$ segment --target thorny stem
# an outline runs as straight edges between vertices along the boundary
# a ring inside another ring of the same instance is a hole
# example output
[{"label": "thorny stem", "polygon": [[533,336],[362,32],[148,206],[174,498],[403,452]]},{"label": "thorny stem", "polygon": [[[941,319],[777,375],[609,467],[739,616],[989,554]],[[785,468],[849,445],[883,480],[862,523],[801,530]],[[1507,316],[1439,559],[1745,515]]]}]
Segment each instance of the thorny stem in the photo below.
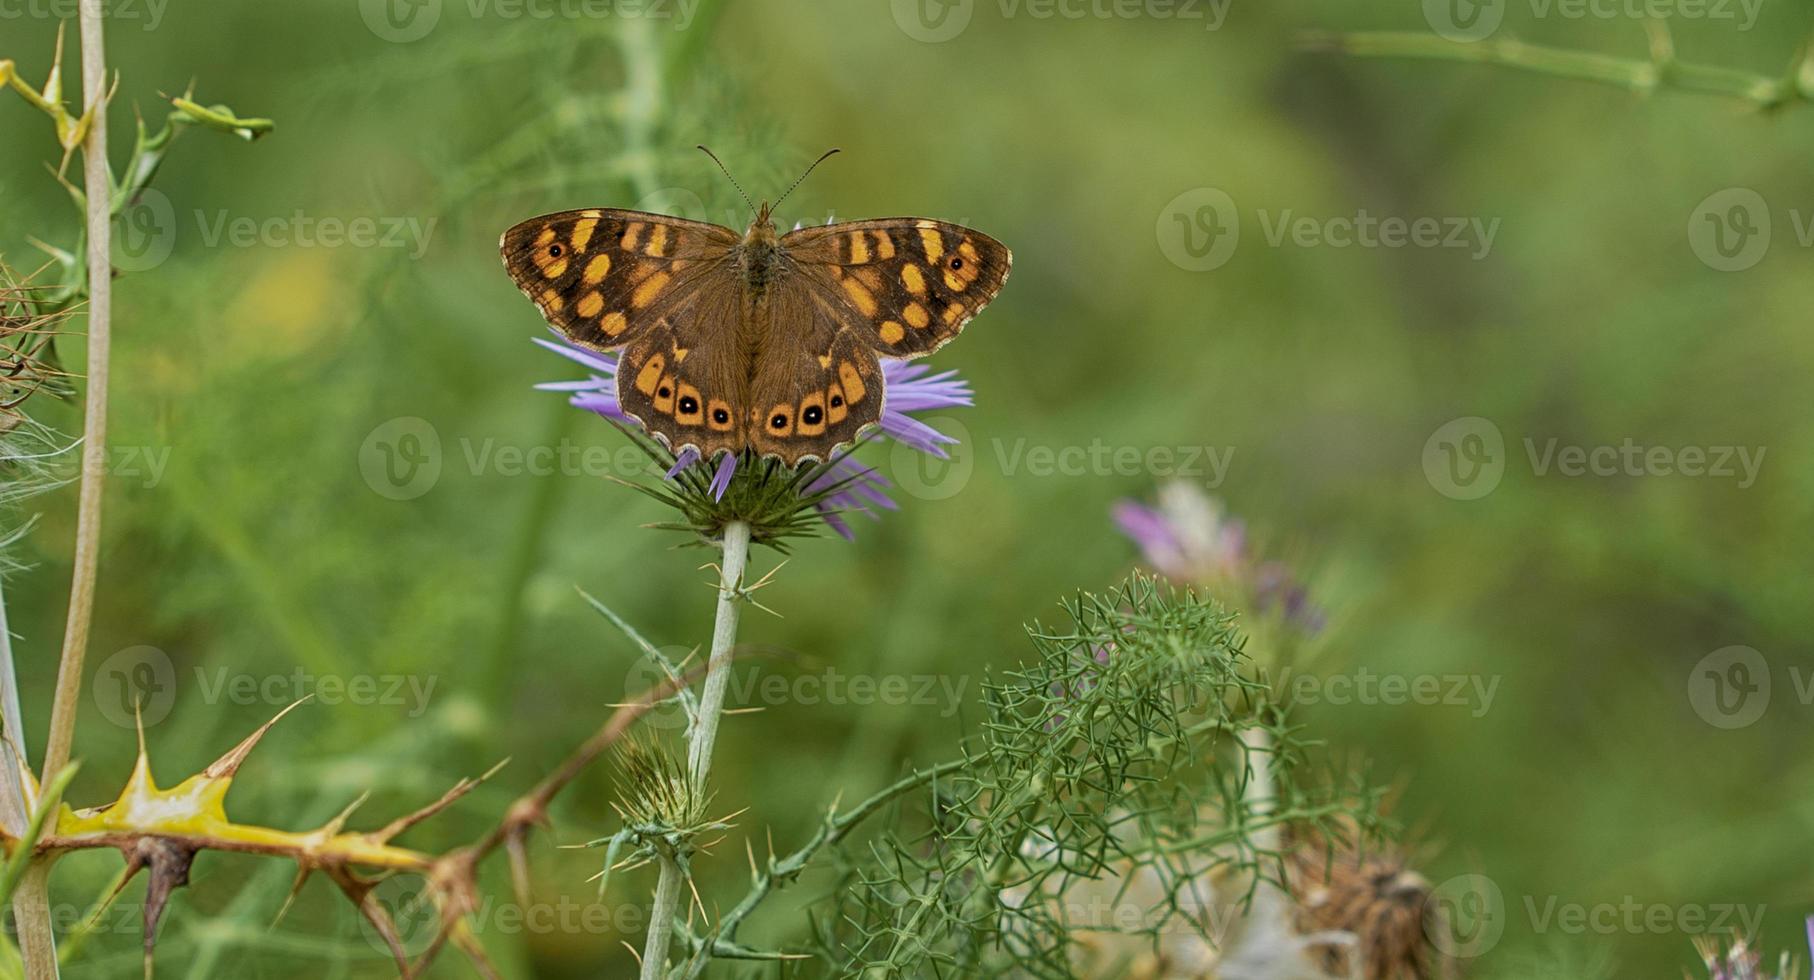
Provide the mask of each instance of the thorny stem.
[{"label": "thorny stem", "polygon": [[[46,778],[63,770],[69,762],[91,621],[100,542],[105,459],[111,325],[111,267],[110,263],[112,182],[107,156],[107,87],[102,0],[81,0],[79,7],[84,112],[91,120],[84,144],[84,185],[86,221],[88,304],[87,381],[77,529],[67,619],[43,767]],[[49,919],[48,881],[51,857],[35,862],[21,882],[15,907],[23,960],[29,980],[54,980],[59,975],[54,933]]]},{"label": "thorny stem", "polygon": [[[724,526],[718,595],[711,650],[697,714],[689,731],[688,773],[697,794],[703,794],[709,773],[711,756],[728,682],[742,599],[742,580],[751,541],[751,525],[734,520]],[[679,909],[683,873],[678,863],[669,856],[663,855],[643,956],[641,980],[659,980],[664,974],[673,921]]]}]

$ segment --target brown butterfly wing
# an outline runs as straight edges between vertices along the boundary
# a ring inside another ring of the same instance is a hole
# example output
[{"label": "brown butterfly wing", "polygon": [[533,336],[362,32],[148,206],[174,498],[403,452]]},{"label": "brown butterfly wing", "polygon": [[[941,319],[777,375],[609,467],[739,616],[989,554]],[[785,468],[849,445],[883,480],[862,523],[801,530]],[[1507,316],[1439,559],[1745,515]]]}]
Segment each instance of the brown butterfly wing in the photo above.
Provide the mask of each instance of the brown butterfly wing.
[{"label": "brown butterfly wing", "polygon": [[800,228],[782,237],[781,247],[800,273],[848,309],[848,315],[837,318],[882,357],[913,358],[929,354],[950,340],[999,293],[1011,270],[1012,253],[990,236],[955,224],[919,218],[888,218]]},{"label": "brown butterfly wing", "polygon": [[867,329],[841,301],[802,276],[788,272],[770,283],[763,301],[755,307],[757,335],[764,339],[756,354],[750,393],[749,443],[760,455],[778,457],[790,467],[808,459],[826,460],[857,439],[865,427],[881,420],[884,399],[883,380],[878,359],[858,330]]},{"label": "brown butterfly wing", "polygon": [[738,326],[745,305],[741,279],[714,277],[663,307],[658,318],[630,343],[620,358],[617,377],[619,405],[677,455],[690,447],[708,459],[721,450],[737,453],[749,444],[747,435],[749,412],[747,358],[740,347]]},{"label": "brown butterfly wing", "polygon": [[[587,209],[546,214],[517,224],[502,234],[500,248],[506,269],[521,291],[538,306],[547,320],[574,343],[597,350],[612,350],[637,340],[653,328],[667,306],[688,295],[703,282],[736,275],[727,258],[740,236],[720,226],[642,212],[616,209]],[[735,319],[723,328],[734,331]]]}]

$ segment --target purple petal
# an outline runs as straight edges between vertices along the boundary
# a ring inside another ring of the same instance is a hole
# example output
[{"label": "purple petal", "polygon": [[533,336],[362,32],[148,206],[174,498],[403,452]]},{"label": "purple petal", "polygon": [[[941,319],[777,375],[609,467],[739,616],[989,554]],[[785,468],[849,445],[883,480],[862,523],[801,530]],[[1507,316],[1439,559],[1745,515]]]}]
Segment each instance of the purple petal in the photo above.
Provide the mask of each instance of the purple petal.
[{"label": "purple petal", "polygon": [[1117,526],[1141,548],[1149,557],[1156,552],[1175,553],[1177,546],[1176,538],[1164,516],[1155,510],[1132,500],[1116,501],[1112,508],[1112,517]]},{"label": "purple petal", "polygon": [[957,439],[943,434],[926,423],[889,409],[884,412],[881,422],[882,431],[888,436],[917,450],[942,459],[949,458],[942,446],[957,443]]},{"label": "purple petal", "polygon": [[700,461],[701,457],[697,450],[687,447],[677,456],[674,463],[665,474],[665,478],[671,480],[687,467]]},{"label": "purple petal", "polygon": [[846,522],[836,513],[826,507],[820,506],[821,518],[836,533],[847,541],[855,541],[854,534]]},{"label": "purple petal", "polygon": [[710,490],[715,501],[722,499],[730,484],[737,465],[738,454],[726,451],[720,462],[710,484]]},{"label": "purple petal", "polygon": [[565,344],[540,338],[532,338],[533,342],[599,372],[615,376],[617,369],[617,360],[614,356],[598,354]]},{"label": "purple petal", "polygon": [[614,391],[607,393],[587,393],[577,394],[570,398],[570,403],[576,407],[591,411],[610,419],[626,424],[631,421],[627,415],[623,415]]}]

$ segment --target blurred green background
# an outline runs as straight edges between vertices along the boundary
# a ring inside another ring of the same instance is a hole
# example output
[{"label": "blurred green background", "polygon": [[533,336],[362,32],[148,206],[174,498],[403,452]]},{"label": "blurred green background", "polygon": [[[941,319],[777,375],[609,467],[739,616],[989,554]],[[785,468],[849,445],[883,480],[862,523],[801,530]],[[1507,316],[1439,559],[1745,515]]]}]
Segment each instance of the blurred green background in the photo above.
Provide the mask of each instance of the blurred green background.
[{"label": "blurred green background", "polygon": [[[1324,704],[1306,711],[1315,733],[1405,783],[1397,815],[1444,849],[1423,867],[1432,882],[1482,872],[1504,892],[1503,937],[1473,964],[1480,976],[1673,976],[1695,961],[1683,928],[1564,929],[1545,909],[1629,904],[1670,910],[1762,909],[1765,947],[1795,947],[1809,910],[1814,764],[1809,755],[1814,499],[1810,245],[1812,109],[1760,114],[1731,99],[1627,91],[1478,65],[1358,59],[1298,50],[1304,30],[1431,29],[1417,2],[1199,5],[1180,17],[1103,3],[1074,18],[987,0],[917,19],[910,3],[713,2],[627,7],[479,2],[136,3],[117,10],[108,43],[121,80],[112,135],[123,154],[132,114],[183,88],[278,124],[261,143],[188,132],[122,235],[150,248],[117,284],[112,479],[75,801],[109,800],[129,770],[134,740],[119,705],[146,694],[156,775],[172,783],[210,761],[317,678],[407,677],[428,694],[305,707],[279,726],[238,779],[230,803],[239,820],[312,827],[367,790],[370,827],[509,757],[496,780],[405,842],[433,850],[468,841],[647,679],[626,642],[581,601],[577,585],[679,651],[707,641],[712,596],[704,551],[678,550],[657,506],[593,472],[515,473],[492,450],[624,445],[611,427],[529,386],[581,373],[529,341],[545,328],[498,266],[497,234],[523,217],[568,207],[642,205],[742,225],[742,205],[694,144],[710,143],[754,196],[771,198],[825,147],[843,148],[786,202],[784,221],[914,214],[964,221],[1014,248],[1015,272],[1001,298],[933,363],[972,381],[978,405],[937,423],[965,439],[954,470],[904,468],[884,449],[871,460],[904,483],[899,514],[799,548],[743,629],[760,672],[930,677],[965,690],[1024,654],[1022,626],[1069,590],[1111,585],[1135,558],[1106,512],[1168,474],[1141,468],[1041,475],[1019,461],[1027,447],[1213,447],[1231,462],[1215,487],[1268,553],[1295,562],[1329,611],[1324,670],[1496,682],[1490,704]],[[747,810],[701,870],[708,908],[742,896],[745,841],[798,842],[831,799],[875,789],[909,761],[942,758],[974,709],[932,704],[792,703],[730,718],[719,746],[717,810]],[[313,882],[274,930],[291,870],[275,862],[205,854],[163,929],[161,976],[393,976],[326,882]],[[17,553],[36,567],[7,581],[29,726],[43,732],[67,593],[74,487],[33,502],[44,518]],[[0,249],[14,266],[33,266],[32,238],[70,245],[75,213],[44,167],[56,150],[45,119],[12,95],[0,99]],[[611,977],[628,970],[650,877],[619,878],[605,926],[483,934],[510,976]],[[1757,478],[1538,473],[1525,446],[1762,447]],[[1676,18],[1682,57],[1776,77],[1814,24],[1804,6],[1765,2],[1755,19]],[[615,830],[608,766],[571,789],[533,852],[540,899],[589,904],[599,853],[554,849]],[[1491,247],[1347,247],[1267,234],[1285,216],[1325,222],[1360,214],[1493,224]],[[1509,2],[1501,36],[1643,58],[1641,22]],[[1733,272],[1708,251],[1709,196],[1734,187],[1760,194],[1774,234],[1762,258]],[[1452,419],[1487,418],[1503,439],[1503,479],[1477,500],[1442,493]],[[1736,644],[1756,650],[1771,689],[1737,718],[1708,707],[1705,657]],[[375,443],[423,428],[438,440],[439,477],[392,500],[370,468]],[[23,5],[0,24],[0,51],[36,83],[48,67],[56,20]],[[103,933],[71,976],[138,975],[135,924]],[[60,863],[55,898],[81,908],[117,866],[117,855],[85,853]],[[395,245],[301,241],[321,219],[370,219]],[[797,937],[810,881],[757,923],[767,938]],[[1208,270],[1194,257],[1233,214],[1239,241]],[[39,419],[79,432],[75,407],[37,401]],[[217,686],[239,676],[262,688],[237,699]],[[243,242],[214,228],[273,222]]]}]

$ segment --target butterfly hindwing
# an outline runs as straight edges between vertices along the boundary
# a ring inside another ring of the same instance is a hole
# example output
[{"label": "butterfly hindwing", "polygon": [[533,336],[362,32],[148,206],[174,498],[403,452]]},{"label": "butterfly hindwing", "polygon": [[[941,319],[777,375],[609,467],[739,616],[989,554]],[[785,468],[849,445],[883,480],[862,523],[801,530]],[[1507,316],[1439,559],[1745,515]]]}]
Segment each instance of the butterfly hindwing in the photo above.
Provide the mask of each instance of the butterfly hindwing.
[{"label": "butterfly hindwing", "polygon": [[785,277],[772,284],[765,308],[771,327],[767,335],[778,339],[760,349],[750,390],[750,444],[763,456],[777,456],[791,465],[808,458],[828,461],[840,448],[854,443],[864,428],[881,420],[884,399],[883,380],[876,354],[850,325],[850,313],[800,277]]},{"label": "butterfly hindwing", "polygon": [[619,406],[677,454],[690,447],[708,459],[721,449],[737,453],[748,444],[748,360],[738,344],[738,327],[744,304],[739,280],[715,277],[695,284],[670,303],[624,350],[619,360],[617,380]]},{"label": "butterfly hindwing", "polygon": [[858,337],[883,357],[913,358],[933,352],[951,339],[999,293],[1013,264],[1011,252],[997,240],[961,225],[920,218],[888,218],[800,228],[782,237],[781,246],[800,273],[850,310],[846,321]]},{"label": "butterfly hindwing", "polygon": [[724,227],[643,212],[614,209],[586,209],[548,214],[519,223],[504,233],[499,244],[506,268],[522,292],[537,304],[546,319],[571,341],[594,350],[610,350],[634,342],[655,325],[663,308],[687,293],[688,283],[721,267],[740,237]]}]

